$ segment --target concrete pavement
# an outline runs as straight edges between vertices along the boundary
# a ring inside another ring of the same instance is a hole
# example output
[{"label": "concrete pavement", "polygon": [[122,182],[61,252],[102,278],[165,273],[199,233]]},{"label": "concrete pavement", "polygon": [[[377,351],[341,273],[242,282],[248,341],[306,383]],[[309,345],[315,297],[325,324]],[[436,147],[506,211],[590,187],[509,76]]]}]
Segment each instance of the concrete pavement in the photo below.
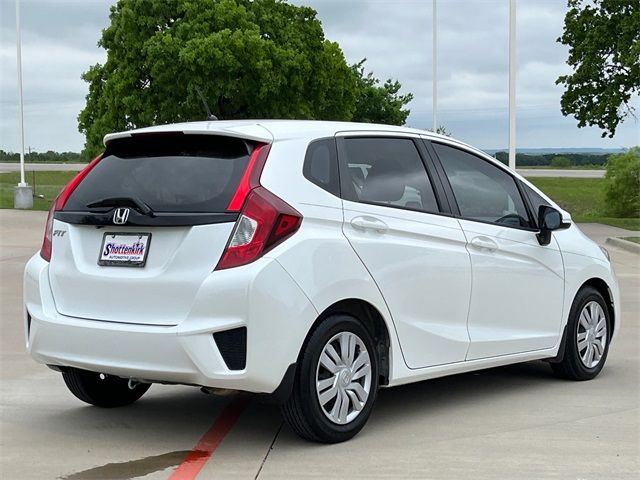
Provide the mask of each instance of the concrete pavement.
[{"label": "concrete pavement", "polygon": [[[78,171],[84,168],[88,164],[80,163],[25,163],[25,171]],[[16,172],[20,171],[20,163],[0,163],[0,173]]]},{"label": "concrete pavement", "polygon": [[[609,247],[622,288],[622,324],[602,374],[591,382],[571,382],[555,379],[546,363],[536,362],[454,376],[381,391],[371,419],[363,431],[351,441],[337,445],[316,445],[299,440],[281,420],[276,408],[253,400],[197,478],[279,479],[284,478],[347,478],[600,479],[635,479],[640,468],[639,362],[640,358],[640,256]],[[192,387],[154,385],[138,403],[128,407],[108,410],[85,406],[68,392],[58,374],[32,361],[25,351],[21,317],[22,271],[27,258],[39,248],[46,212],[0,211],[0,479],[167,479],[230,400],[204,394]],[[582,230],[598,239],[611,235],[606,227],[585,225]]]},{"label": "concrete pavement", "polygon": [[[605,170],[588,170],[566,169],[522,169],[518,168],[517,172],[526,177],[561,177],[584,178],[604,178]],[[87,165],[80,163],[69,163],[65,164],[57,163],[54,164],[50,163],[46,164],[42,163],[26,163],[24,168],[28,171],[79,171]],[[7,172],[15,172],[19,171],[19,163],[0,163],[0,173]]]},{"label": "concrete pavement", "polygon": [[604,246],[607,238],[612,237],[635,237],[640,236],[640,232],[607,225],[595,223],[584,223],[580,225],[581,230],[588,236],[599,244]]},{"label": "concrete pavement", "polygon": [[605,174],[605,170],[595,170],[587,169],[583,170],[573,169],[534,169],[518,168],[517,172],[525,177],[556,177],[579,178],[604,178]]},{"label": "concrete pavement", "polygon": [[611,245],[617,248],[621,248],[630,252],[640,254],[640,244],[623,238],[609,237],[606,242],[607,245]]}]

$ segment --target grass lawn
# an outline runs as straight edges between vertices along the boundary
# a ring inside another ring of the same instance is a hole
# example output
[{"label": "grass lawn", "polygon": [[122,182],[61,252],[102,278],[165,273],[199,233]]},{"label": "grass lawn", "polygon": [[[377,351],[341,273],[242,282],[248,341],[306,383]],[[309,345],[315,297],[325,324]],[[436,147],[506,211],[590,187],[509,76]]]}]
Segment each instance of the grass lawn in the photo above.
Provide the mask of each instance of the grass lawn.
[{"label": "grass lawn", "polygon": [[614,218],[607,216],[603,188],[604,179],[592,178],[565,178],[553,177],[547,178],[537,177],[528,179],[555,201],[563,208],[571,213],[573,220],[579,223],[602,223],[632,230],[640,230],[640,218]]},{"label": "grass lawn", "polygon": [[[34,197],[34,210],[49,210],[52,202],[57,196],[64,186],[78,173],[76,172],[26,172],[26,181],[32,188],[35,187],[35,195],[44,195],[44,199]],[[14,187],[18,184],[20,176],[18,171],[8,173],[0,173],[0,208],[13,208]]]},{"label": "grass lawn", "polygon": [[517,166],[518,170],[522,169],[523,170],[606,170],[606,165],[587,164],[585,165],[573,165],[566,167],[561,167],[548,165],[542,166]]},{"label": "grass lawn", "polygon": [[640,244],[640,237],[625,237],[622,239],[629,241]]}]

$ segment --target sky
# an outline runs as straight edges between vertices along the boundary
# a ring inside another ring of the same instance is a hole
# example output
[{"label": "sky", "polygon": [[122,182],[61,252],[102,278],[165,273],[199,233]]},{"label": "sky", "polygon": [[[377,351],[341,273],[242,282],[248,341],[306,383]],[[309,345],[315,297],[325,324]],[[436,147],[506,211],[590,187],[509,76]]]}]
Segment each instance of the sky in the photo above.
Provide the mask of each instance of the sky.
[{"label": "sky", "polygon": [[[79,76],[92,64],[104,62],[107,53],[96,46],[102,30],[109,24],[109,6],[116,2],[107,0],[21,0],[25,144],[34,150],[81,151],[85,139],[77,130],[77,117],[84,104],[88,88]],[[508,142],[508,36],[509,0],[438,0],[438,120],[454,137],[484,149],[506,148]],[[400,81],[404,92],[412,92],[415,97],[409,106],[411,113],[406,124],[419,128],[432,128],[432,0],[291,0],[296,4],[305,4],[317,10],[327,38],[339,43],[349,64],[367,58],[366,66],[380,79],[392,78]],[[598,128],[578,128],[575,118],[562,116],[560,109],[561,86],[555,86],[556,77],[572,71],[566,64],[567,48],[555,41],[562,33],[566,0],[518,0],[517,53],[518,57],[517,128],[517,148],[620,148],[640,144],[640,123],[632,118],[620,125],[614,139],[602,138]],[[19,151],[15,14],[15,0],[0,0],[0,150]],[[640,98],[633,101],[640,115]]]}]

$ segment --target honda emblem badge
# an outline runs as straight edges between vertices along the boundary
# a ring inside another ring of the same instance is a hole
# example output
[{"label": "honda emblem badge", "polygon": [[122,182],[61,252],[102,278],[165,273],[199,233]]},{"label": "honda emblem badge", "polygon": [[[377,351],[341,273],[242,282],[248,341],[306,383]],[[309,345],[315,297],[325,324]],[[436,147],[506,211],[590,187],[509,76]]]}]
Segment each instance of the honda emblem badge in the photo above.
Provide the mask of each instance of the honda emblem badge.
[{"label": "honda emblem badge", "polygon": [[117,208],[113,216],[113,223],[117,225],[125,225],[128,220],[130,212],[129,208]]}]

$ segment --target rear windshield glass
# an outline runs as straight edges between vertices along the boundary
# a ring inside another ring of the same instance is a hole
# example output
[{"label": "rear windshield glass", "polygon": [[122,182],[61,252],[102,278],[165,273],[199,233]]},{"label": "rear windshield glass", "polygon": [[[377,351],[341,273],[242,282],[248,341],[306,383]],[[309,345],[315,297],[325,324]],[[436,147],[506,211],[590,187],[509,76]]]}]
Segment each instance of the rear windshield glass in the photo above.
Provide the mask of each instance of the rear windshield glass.
[{"label": "rear windshield glass", "polygon": [[89,204],[110,198],[127,197],[141,200],[157,212],[191,212],[195,213],[224,212],[236,189],[247,165],[251,146],[241,139],[207,135],[160,134],[145,136],[137,136],[116,140],[110,143],[102,159],[88,174],[72,194],[64,207],[65,211],[86,211]]}]

